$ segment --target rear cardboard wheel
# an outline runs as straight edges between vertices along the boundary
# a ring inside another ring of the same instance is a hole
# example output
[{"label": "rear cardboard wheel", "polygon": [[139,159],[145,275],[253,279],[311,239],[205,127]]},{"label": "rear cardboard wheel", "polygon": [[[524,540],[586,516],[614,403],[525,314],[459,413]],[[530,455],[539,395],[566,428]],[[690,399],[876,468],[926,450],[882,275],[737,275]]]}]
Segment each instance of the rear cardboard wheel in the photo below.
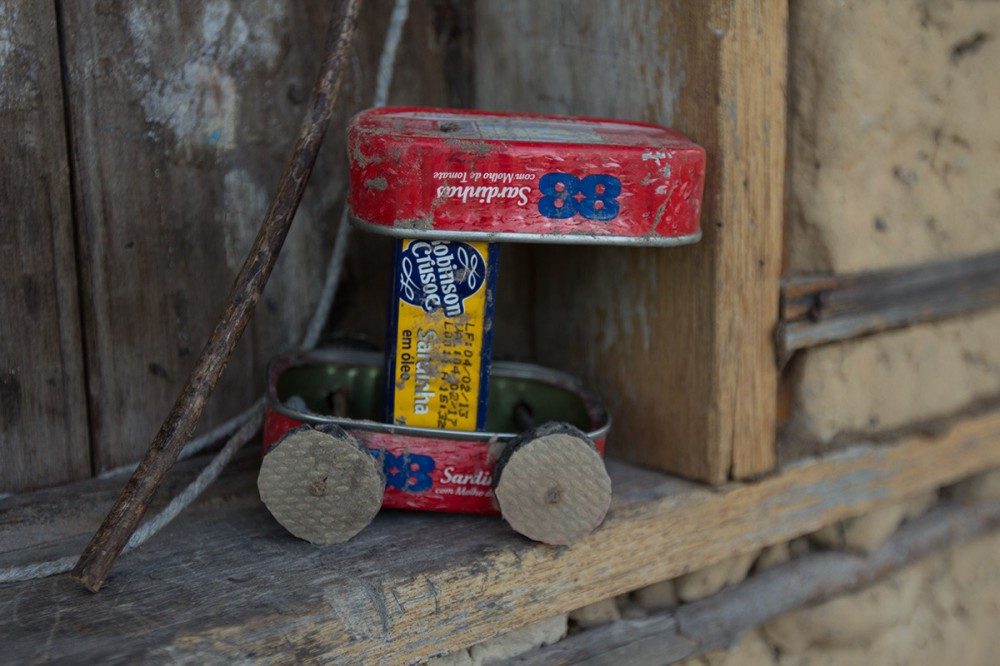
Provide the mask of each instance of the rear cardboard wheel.
[{"label": "rear cardboard wheel", "polygon": [[264,456],[258,478],[258,487],[262,500],[274,518],[293,535],[315,544],[339,543],[349,540],[370,523],[381,507],[385,484],[381,465],[368,453],[364,444],[338,426],[323,426],[318,429],[303,427],[291,430]]},{"label": "rear cardboard wheel", "polygon": [[611,482],[601,457],[593,443],[578,429],[563,423],[550,423],[533,430],[510,442],[495,465],[494,480],[494,493],[503,516],[515,531],[534,540],[555,545],[569,544],[581,539],[601,524],[611,503]]}]

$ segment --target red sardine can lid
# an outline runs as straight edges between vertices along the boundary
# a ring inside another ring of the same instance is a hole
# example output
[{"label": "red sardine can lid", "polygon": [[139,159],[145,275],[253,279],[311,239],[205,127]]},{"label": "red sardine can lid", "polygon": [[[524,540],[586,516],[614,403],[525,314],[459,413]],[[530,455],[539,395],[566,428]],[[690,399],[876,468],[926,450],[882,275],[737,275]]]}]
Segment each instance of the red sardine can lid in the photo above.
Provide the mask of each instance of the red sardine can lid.
[{"label": "red sardine can lid", "polygon": [[422,108],[385,107],[365,111],[354,117],[349,130],[350,188],[349,201],[353,223],[366,229],[398,237],[463,239],[467,240],[640,245],[678,245],[696,242],[701,236],[699,221],[706,163],[705,150],[677,132],[660,126],[612,120]]}]

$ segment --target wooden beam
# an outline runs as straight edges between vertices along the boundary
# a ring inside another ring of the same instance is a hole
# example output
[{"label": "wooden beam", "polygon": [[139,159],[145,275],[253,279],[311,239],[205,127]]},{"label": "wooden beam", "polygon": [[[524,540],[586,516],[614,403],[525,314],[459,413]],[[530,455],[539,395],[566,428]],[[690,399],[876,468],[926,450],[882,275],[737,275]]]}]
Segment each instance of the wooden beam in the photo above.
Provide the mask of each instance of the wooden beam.
[{"label": "wooden beam", "polygon": [[[339,95],[356,29],[360,0],[342,0],[331,19],[325,54],[294,149],[254,241],[232,286],[229,298],[186,383],[139,464],[103,523],[83,553],[72,575],[94,593],[99,591],[109,570],[137,527],[152,499],[189,439],[256,309],[288,233],[310,178]],[[255,428],[245,433],[244,442],[257,434]]]},{"label": "wooden beam", "polygon": [[[742,480],[770,470],[775,464],[775,431],[778,373],[773,357],[764,350],[778,320],[776,297],[783,254],[788,8],[786,2],[721,2],[716,0],[702,23],[716,34],[721,26],[726,32],[720,39],[719,95],[712,122],[718,129],[719,142],[710,153],[723,166],[716,179],[706,184],[715,197],[706,208],[707,241],[717,238],[717,247],[705,246],[714,255],[715,271],[701,276],[706,291],[713,280],[711,292],[692,294],[693,300],[714,295],[713,333],[718,413],[708,418],[719,418],[719,445],[732,447],[730,476]],[[701,134],[706,100],[693,91],[682,98],[679,119],[695,137]],[[704,35],[687,38],[686,65],[699,62]]]},{"label": "wooden beam", "polygon": [[[107,5],[58,1],[65,32],[65,65],[78,239],[94,466],[96,473],[138,460],[191,372],[262,219],[303,116],[330,8],[318,9],[314,1],[289,8],[286,16],[269,18],[250,5],[234,5],[215,15],[203,5],[143,5],[115,0]],[[205,415],[207,423],[222,421],[245,408],[257,396],[264,358],[254,358],[257,330],[277,347],[293,344],[288,332],[301,330],[314,295],[301,284],[322,284],[322,259],[300,252],[296,236],[303,232],[314,239],[334,236],[311,220],[324,216],[326,204],[304,206],[300,218],[304,227],[290,237],[283,264],[295,264],[300,287],[281,294],[281,267],[247,339],[240,346]],[[237,22],[252,31],[245,46],[237,46]],[[270,306],[268,298],[281,301],[280,315]]]},{"label": "wooden beam", "polygon": [[[892,445],[857,446],[817,460],[798,463],[762,481],[713,489],[614,462],[608,463],[616,494],[605,525],[572,547],[553,547],[525,541],[496,518],[384,511],[368,529],[346,544],[318,548],[290,537],[267,514],[255,495],[253,455],[197,506],[124,561],[99,598],[84,592],[66,578],[5,585],[0,590],[0,630],[8,659],[26,662],[41,658],[92,661],[176,660],[184,656],[206,661],[231,661],[281,653],[302,660],[324,657],[350,662],[405,662],[475,644],[528,623],[808,533],[820,527],[1000,465],[1000,412],[958,423],[949,433],[936,438],[908,437]],[[44,506],[24,497],[0,500],[1,565],[30,559],[36,550],[87,538],[92,527],[70,518],[96,502],[95,491],[89,482],[65,489],[60,503],[54,491],[42,495]],[[7,537],[33,528],[34,543]],[[110,504],[117,484],[100,492]]]},{"label": "wooden beam", "polygon": [[607,401],[616,420],[609,445],[621,458],[712,483],[759,474],[773,468],[777,378],[773,350],[782,249],[786,101],[785,96],[787,3],[716,0],[678,5],[650,0],[611,3],[585,0],[558,3],[558,14],[541,21],[534,1],[476,3],[477,34],[490,36],[476,43],[477,105],[483,108],[612,117],[660,123],[683,131],[708,150],[702,242],[686,248],[543,248],[535,251],[534,304],[537,355],[542,362],[587,375]]},{"label": "wooden beam", "polygon": [[17,0],[0,3],[0,21],[5,35],[0,38],[0,203],[0,333],[0,451],[4,451],[0,471],[0,493],[22,491],[87,477],[91,472],[76,262],[58,32],[54,4]]},{"label": "wooden beam", "polygon": [[1000,305],[1000,251],[976,256],[903,268],[846,275],[809,276],[793,277],[783,281],[781,291],[781,323],[777,332],[778,357],[783,364],[798,350],[878,332],[972,313]]},{"label": "wooden beam", "polygon": [[[145,4],[113,0],[104,5],[62,1],[55,3],[65,26],[65,70],[79,244],[82,313],[71,317],[85,327],[94,464],[98,472],[138,460],[193,367],[274,192],[306,108],[332,4],[326,0],[309,0],[273,7],[257,3]],[[220,422],[247,407],[262,389],[267,362],[276,352],[297,346],[318,298],[346,187],[345,128],[352,115],[371,104],[377,65],[393,1],[374,0],[362,9],[357,43],[344,86],[343,107],[337,110],[313,175],[314,187],[307,192],[258,311],[206,411],[204,423]],[[441,106],[463,79],[444,67],[444,43],[452,55],[459,50],[436,31],[447,30],[452,43],[460,39],[465,9],[442,2],[414,2],[400,49],[390,100],[395,103]],[[392,243],[369,235],[356,233],[331,326],[382,341]],[[44,106],[62,116],[59,101]],[[65,427],[60,434],[80,433],[82,429]],[[24,163],[2,173],[22,173]]]}]

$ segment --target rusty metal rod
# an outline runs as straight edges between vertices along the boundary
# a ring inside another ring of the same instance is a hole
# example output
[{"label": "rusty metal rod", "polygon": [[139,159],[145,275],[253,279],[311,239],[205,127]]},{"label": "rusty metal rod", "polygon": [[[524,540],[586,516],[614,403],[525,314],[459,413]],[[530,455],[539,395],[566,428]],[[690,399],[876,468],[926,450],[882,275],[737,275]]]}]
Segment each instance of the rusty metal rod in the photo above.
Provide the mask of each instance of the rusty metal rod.
[{"label": "rusty metal rod", "polygon": [[253,245],[233,286],[228,303],[205,346],[185,386],[140,463],[79,560],[71,575],[94,593],[101,588],[110,569],[133,533],[184,444],[190,437],[256,306],[282,246],[310,176],[339,92],[356,26],[360,0],[342,0],[342,11],[334,11],[327,39],[326,54],[294,151]]}]

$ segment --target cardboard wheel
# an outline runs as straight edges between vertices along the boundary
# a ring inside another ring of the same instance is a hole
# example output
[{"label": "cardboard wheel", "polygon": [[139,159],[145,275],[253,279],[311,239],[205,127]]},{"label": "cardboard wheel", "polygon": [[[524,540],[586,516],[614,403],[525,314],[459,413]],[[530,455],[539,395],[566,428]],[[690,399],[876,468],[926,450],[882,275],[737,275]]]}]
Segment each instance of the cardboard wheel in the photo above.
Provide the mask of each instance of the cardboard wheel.
[{"label": "cardboard wheel", "polygon": [[563,423],[550,423],[531,431],[510,442],[498,461],[495,469],[494,493],[503,516],[514,530],[534,540],[555,545],[569,544],[581,539],[601,524],[610,506],[611,482],[601,457],[593,443],[579,430]]},{"label": "cardboard wheel", "polygon": [[339,543],[349,540],[370,523],[381,508],[385,484],[381,465],[368,453],[364,444],[338,426],[325,426],[318,429],[302,427],[290,431],[264,456],[258,478],[260,497],[274,518],[293,535],[315,544]]}]

